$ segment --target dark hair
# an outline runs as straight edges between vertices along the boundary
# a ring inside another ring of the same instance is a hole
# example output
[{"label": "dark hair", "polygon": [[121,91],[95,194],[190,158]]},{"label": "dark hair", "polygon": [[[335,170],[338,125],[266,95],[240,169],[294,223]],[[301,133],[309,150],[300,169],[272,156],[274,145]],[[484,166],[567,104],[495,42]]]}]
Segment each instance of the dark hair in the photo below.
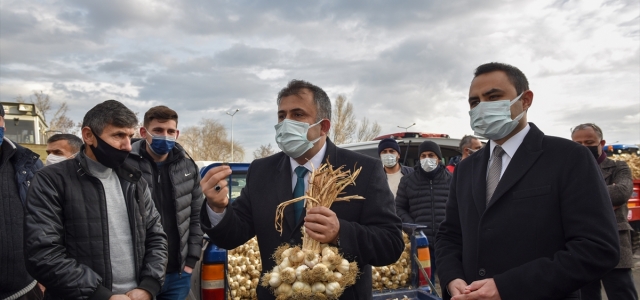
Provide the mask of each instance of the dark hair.
[{"label": "dark hair", "polygon": [[86,113],[83,120],[82,127],[89,127],[96,135],[100,136],[107,125],[111,125],[123,128],[134,128],[138,125],[138,120],[135,114],[123,104],[115,100],[107,100],[95,106]]},{"label": "dark hair", "polygon": [[505,73],[510,82],[515,88],[518,95],[527,90],[529,90],[529,86],[528,81],[524,73],[517,68],[513,66],[507,64],[495,62],[484,64],[476,68],[474,75],[474,78],[480,75],[497,71],[501,71]]},{"label": "dark hair", "polygon": [[459,144],[459,149],[462,153],[465,147],[466,149],[468,145],[469,146],[473,140],[478,140],[478,138],[472,135],[464,135]]},{"label": "dark hair", "polygon": [[143,124],[145,128],[149,125],[151,121],[155,119],[162,123],[171,120],[175,120],[177,126],[178,120],[178,114],[173,110],[163,105],[160,106],[156,106],[149,109],[144,115]]},{"label": "dark hair", "polygon": [[80,151],[81,146],[83,145],[83,141],[77,136],[72,134],[56,134],[52,136],[47,140],[47,144],[63,140],[66,140],[71,147],[73,153]]},{"label": "dark hair", "polygon": [[600,127],[593,123],[583,123],[585,124],[581,124],[571,129],[571,135],[573,135],[576,131],[585,129],[590,128],[592,128],[600,139],[601,141],[603,138],[603,133]]},{"label": "dark hair", "polygon": [[282,98],[292,95],[299,95],[301,89],[307,89],[311,91],[313,95],[313,100],[316,105],[317,109],[317,121],[324,119],[331,120],[331,103],[329,98],[325,92],[321,88],[310,83],[305,81],[295,79],[290,81],[286,87],[281,90],[278,94],[277,103],[279,105]]}]

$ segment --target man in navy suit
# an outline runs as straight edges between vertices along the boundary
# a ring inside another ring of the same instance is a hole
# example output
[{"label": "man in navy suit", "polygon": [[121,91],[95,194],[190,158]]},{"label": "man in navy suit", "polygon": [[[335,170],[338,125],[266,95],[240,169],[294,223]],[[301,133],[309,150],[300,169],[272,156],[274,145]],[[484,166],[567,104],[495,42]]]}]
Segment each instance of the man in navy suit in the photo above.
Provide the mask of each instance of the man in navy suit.
[{"label": "man in navy suit", "polygon": [[477,68],[469,92],[471,126],[475,133],[490,140],[488,145],[461,162],[452,179],[445,217],[436,238],[436,253],[439,276],[445,298],[458,299],[580,299],[579,288],[598,278],[616,266],[619,256],[617,227],[606,186],[594,159],[588,149],[568,140],[544,135],[533,123],[527,123],[526,115],[533,102],[533,94],[523,73],[515,67],[499,63],[488,63]]},{"label": "man in navy suit", "polygon": [[[372,299],[372,284],[371,265],[380,266],[394,263],[400,256],[404,247],[401,231],[401,222],[395,213],[395,203],[387,182],[380,160],[336,147],[327,137],[331,123],[331,103],[326,93],[320,88],[304,81],[292,80],[278,95],[278,123],[276,127],[276,141],[282,152],[271,156],[253,161],[248,171],[246,185],[233,203],[228,204],[226,178],[231,172],[228,166],[221,166],[210,170],[200,182],[207,199],[201,214],[201,226],[216,245],[231,250],[257,235],[261,256],[263,273],[271,271],[275,263],[271,257],[277,247],[284,243],[301,244],[301,229],[302,225],[308,236],[322,243],[332,244],[338,247],[347,260],[357,262],[361,274],[356,283],[345,290],[340,299]],[[344,191],[344,196],[359,195],[366,199],[336,202],[330,208],[316,207],[305,213],[304,209],[290,205],[284,210],[283,233],[278,233],[274,226],[276,207],[281,203],[292,199],[300,178],[300,188],[307,189],[311,166],[317,167],[328,160],[335,167],[344,166],[349,169],[362,166],[362,170],[353,186],[348,186]],[[267,289],[257,286],[258,299],[276,299]]]}]

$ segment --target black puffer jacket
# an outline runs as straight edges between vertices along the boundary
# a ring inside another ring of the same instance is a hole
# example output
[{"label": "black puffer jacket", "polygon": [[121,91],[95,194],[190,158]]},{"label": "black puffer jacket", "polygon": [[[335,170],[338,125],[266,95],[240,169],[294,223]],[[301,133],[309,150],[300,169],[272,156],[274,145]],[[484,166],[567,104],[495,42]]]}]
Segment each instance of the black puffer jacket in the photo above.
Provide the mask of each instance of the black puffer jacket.
[{"label": "black puffer jacket", "polygon": [[[169,166],[169,177],[171,181],[172,195],[164,195],[165,199],[169,198],[174,201],[176,224],[180,239],[179,246],[180,257],[178,258],[181,265],[180,271],[186,265],[194,269],[196,263],[200,258],[202,248],[203,234],[200,224],[200,211],[204,198],[200,185],[200,175],[194,161],[189,157],[181,146],[177,142],[165,164]],[[163,192],[163,188],[156,184],[155,178],[159,176],[157,168],[145,150],[146,140],[141,140],[132,144],[132,150],[126,162],[139,169],[142,173],[143,178],[148,182],[153,195]],[[154,196],[156,207],[160,210],[158,199]]]},{"label": "black puffer jacket", "polygon": [[430,244],[436,242],[434,238],[440,224],[445,219],[445,208],[449,193],[449,186],[452,175],[440,164],[437,170],[428,173],[418,166],[415,172],[402,177],[398,189],[396,199],[396,213],[401,218],[403,223],[415,223],[428,226],[423,232],[427,235]]},{"label": "black puffer jacket", "polygon": [[[104,189],[100,180],[89,173],[83,147],[76,157],[41,169],[33,179],[27,195],[24,231],[24,245],[27,258],[26,266],[29,273],[46,287],[45,299],[108,299],[112,294],[112,274],[109,250],[109,237]],[[125,164],[115,170],[119,178],[126,202],[133,239],[135,266],[139,288],[149,291],[155,297],[163,284],[167,258],[167,247],[166,236],[162,228],[159,215],[155,208],[146,184],[139,171]]]}]

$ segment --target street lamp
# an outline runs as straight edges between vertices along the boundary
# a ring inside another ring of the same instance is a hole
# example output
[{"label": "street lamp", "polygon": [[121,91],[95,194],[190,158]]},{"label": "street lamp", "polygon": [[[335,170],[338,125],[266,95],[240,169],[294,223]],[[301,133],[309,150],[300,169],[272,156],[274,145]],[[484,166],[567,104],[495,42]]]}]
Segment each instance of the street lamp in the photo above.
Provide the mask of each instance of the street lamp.
[{"label": "street lamp", "polygon": [[396,127],[405,129],[405,133],[406,132],[409,130],[407,129],[417,124],[414,122],[414,123],[406,127],[398,126]]},{"label": "street lamp", "polygon": [[225,113],[230,116],[231,116],[232,119],[231,124],[231,162],[233,162],[233,118],[235,115],[239,110],[240,109],[236,109],[233,113],[227,112]]}]

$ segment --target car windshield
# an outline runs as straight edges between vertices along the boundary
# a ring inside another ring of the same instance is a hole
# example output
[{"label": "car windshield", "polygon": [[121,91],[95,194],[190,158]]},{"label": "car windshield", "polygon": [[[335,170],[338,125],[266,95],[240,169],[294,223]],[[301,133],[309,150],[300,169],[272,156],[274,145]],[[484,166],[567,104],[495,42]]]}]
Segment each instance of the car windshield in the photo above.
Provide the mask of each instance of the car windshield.
[{"label": "car windshield", "polygon": [[242,189],[245,187],[246,183],[246,173],[240,173],[242,174],[235,173],[231,175],[229,179],[230,183],[230,200],[232,201],[240,195]]}]

